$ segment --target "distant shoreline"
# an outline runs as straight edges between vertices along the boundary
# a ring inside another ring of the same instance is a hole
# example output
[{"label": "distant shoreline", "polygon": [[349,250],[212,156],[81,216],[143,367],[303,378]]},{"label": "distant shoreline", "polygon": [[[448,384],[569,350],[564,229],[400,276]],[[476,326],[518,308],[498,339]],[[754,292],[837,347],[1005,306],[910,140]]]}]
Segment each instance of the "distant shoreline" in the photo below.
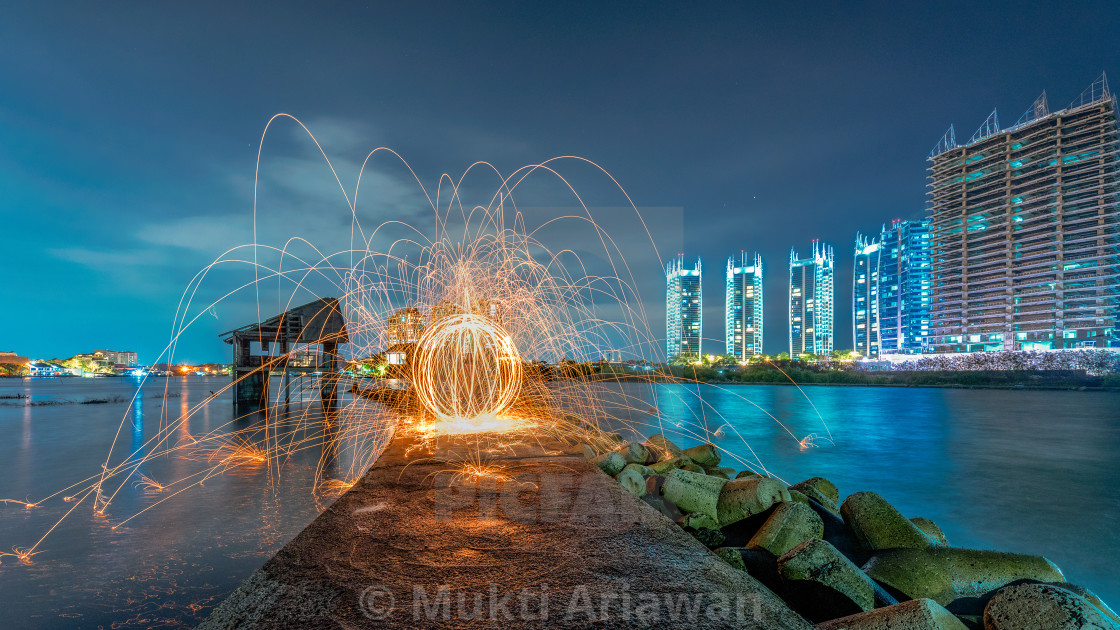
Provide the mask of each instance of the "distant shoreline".
[{"label": "distant shoreline", "polygon": [[968,389],[989,389],[1055,391],[1120,391],[1120,374],[1093,376],[1079,370],[1045,370],[871,371],[867,372],[851,370],[754,369],[747,371],[738,371],[733,369],[673,367],[668,375],[660,376],[655,373],[629,373],[618,371],[597,372],[585,377],[597,380],[664,382],[684,381],[718,385],[846,386]]},{"label": "distant shoreline", "polygon": [[708,380],[699,382],[704,384],[719,385],[758,385],[845,387],[880,387],[913,388],[964,389],[988,389],[1011,390],[1048,391],[1081,391],[1120,392],[1120,387],[1112,386],[1036,385],[1006,385],[992,384],[988,385],[972,384],[918,384],[896,383],[821,383],[813,382],[797,383],[788,381],[784,382],[756,381]]},{"label": "distant shoreline", "polygon": [[[1040,375],[1032,371],[975,372],[919,372],[893,373],[899,382],[884,382],[883,379],[892,379],[892,372],[875,372],[867,373],[846,371],[828,372],[802,372],[786,370],[793,380],[776,371],[767,371],[767,380],[712,378],[697,374],[676,374],[664,376],[618,372],[598,372],[576,378],[599,381],[642,382],[659,382],[672,383],[681,381],[714,385],[759,385],[833,387],[874,387],[1054,391],[1120,392],[1120,375],[1092,376],[1063,374],[1047,383],[1047,375]],[[42,380],[67,377],[39,377],[0,375],[0,379],[21,380],[25,379]],[[838,375],[851,381],[833,381],[803,380],[807,374],[812,378],[830,378]],[[904,382],[916,378],[944,379],[940,382]],[[1011,379],[1004,382],[994,382],[1002,379]],[[977,382],[960,382],[971,379]],[[68,377],[80,381],[79,377]],[[559,378],[550,380],[570,380]],[[121,376],[122,380],[131,377]],[[678,368],[676,372],[686,371]]]}]

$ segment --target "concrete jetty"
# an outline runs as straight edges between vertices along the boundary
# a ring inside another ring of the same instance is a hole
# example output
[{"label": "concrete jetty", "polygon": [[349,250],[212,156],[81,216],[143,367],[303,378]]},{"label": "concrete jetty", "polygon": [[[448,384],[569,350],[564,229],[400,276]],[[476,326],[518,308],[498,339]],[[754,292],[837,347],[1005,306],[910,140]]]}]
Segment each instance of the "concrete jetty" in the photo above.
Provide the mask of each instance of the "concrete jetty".
[{"label": "concrete jetty", "polygon": [[[398,436],[363,478],[216,608],[200,629],[346,628],[731,628],[806,629],[813,627],[758,581],[720,559],[694,538],[579,455],[567,454],[565,445],[553,442],[508,444],[509,437],[484,435],[441,438],[433,444]],[[473,470],[469,465],[483,462],[486,470]]]}]

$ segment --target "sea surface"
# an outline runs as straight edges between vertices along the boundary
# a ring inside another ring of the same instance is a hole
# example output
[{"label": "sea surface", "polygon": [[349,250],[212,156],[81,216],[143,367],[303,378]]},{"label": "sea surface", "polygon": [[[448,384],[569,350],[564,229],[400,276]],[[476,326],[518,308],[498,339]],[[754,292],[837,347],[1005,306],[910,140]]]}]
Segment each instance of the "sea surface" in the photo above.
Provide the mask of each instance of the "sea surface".
[{"label": "sea surface", "polygon": [[[923,516],[938,522],[953,545],[1040,554],[1057,563],[1070,581],[1089,587],[1114,606],[1120,603],[1120,393],[872,387],[709,386],[659,384],[628,387],[631,424],[642,433],[663,432],[685,447],[709,438],[726,451],[725,464],[765,471],[792,483],[814,476],[830,478],[843,494],[874,489],[909,516]],[[151,458],[118,491],[106,517],[96,517],[84,502],[40,543],[31,565],[0,555],[0,604],[4,628],[191,627],[314,518],[331,500],[312,492],[318,448],[295,450],[279,467],[243,465],[169,498],[174,489],[153,492],[138,475],[166,484],[211,466],[203,456]],[[133,403],[139,382],[134,379],[0,379],[0,499],[35,502],[99,474],[115,439],[113,465],[130,452],[160,448],[149,439],[163,427],[190,416],[167,443],[182,444],[233,421],[227,378],[190,376],[148,380]],[[18,503],[0,503],[0,552],[32,546],[75,505],[62,500],[65,492],[33,509]]]}]

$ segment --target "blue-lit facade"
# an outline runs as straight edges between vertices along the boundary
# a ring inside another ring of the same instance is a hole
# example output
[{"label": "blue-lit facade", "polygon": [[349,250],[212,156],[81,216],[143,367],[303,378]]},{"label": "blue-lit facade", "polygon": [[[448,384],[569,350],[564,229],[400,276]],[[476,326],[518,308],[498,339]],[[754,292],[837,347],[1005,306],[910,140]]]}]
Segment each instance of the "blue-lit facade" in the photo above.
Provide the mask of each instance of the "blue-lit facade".
[{"label": "blue-lit facade", "polygon": [[734,356],[738,361],[743,361],[757,354],[762,354],[763,324],[763,271],[761,255],[756,254],[750,255],[744,252],[738,258],[730,257],[727,262],[726,275],[725,338],[726,354]]},{"label": "blue-lit facade", "polygon": [[853,350],[864,357],[877,358],[880,352],[880,340],[879,321],[880,261],[882,249],[877,239],[857,234],[854,251],[853,288]]},{"label": "blue-lit facade", "polygon": [[932,274],[930,219],[915,221],[895,221],[880,234],[879,283],[879,305],[878,309],[880,352],[887,354],[908,354],[924,352],[929,336]]},{"label": "blue-lit facade", "polygon": [[834,340],[834,259],[832,246],[814,240],[810,257],[803,259],[799,258],[795,250],[790,251],[789,317],[790,358],[798,358],[806,354],[827,355],[832,352]]},{"label": "blue-lit facade", "polygon": [[693,268],[685,267],[683,257],[679,257],[666,266],[666,316],[667,334],[666,357],[671,360],[681,355],[688,356],[698,360],[701,354],[702,325],[702,314],[701,263],[698,258]]},{"label": "blue-lit facade", "polygon": [[930,220],[925,219],[914,221],[895,221],[883,228],[876,239],[857,235],[853,279],[853,348],[865,357],[875,358],[883,354],[910,354],[923,352],[927,348],[930,320],[932,269],[930,254]]}]

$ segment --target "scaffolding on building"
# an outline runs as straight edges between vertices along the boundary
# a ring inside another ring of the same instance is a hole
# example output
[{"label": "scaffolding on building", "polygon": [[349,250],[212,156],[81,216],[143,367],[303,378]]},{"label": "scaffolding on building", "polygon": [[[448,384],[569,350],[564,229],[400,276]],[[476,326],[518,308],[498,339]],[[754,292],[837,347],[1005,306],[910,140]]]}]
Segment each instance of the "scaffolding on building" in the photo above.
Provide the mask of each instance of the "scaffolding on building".
[{"label": "scaffolding on building", "polygon": [[1045,91],[1012,127],[990,133],[994,112],[968,144],[956,147],[942,141],[929,159],[928,207],[932,221],[933,277],[930,349],[936,352],[1054,349],[1120,346],[1116,328],[1120,299],[1120,164],[1116,104],[1103,74],[1065,109],[1050,113]]}]

